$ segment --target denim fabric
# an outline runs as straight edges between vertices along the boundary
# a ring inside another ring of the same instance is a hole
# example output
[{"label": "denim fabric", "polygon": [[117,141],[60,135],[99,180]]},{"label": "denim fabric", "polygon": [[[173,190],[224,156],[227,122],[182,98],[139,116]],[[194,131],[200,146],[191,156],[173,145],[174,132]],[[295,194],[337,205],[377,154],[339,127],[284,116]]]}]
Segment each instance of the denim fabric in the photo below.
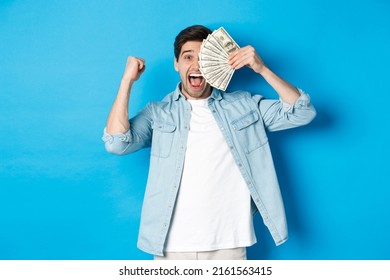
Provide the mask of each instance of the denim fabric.
[{"label": "denim fabric", "polygon": [[[271,154],[266,131],[274,131],[286,129],[308,124],[315,116],[316,112],[310,101],[309,96],[299,89],[301,95],[295,103],[291,105],[278,100],[268,100],[259,95],[252,95],[248,92],[240,91],[228,93],[213,88],[208,105],[213,113],[245,181],[250,192],[253,202],[277,245],[284,243],[287,239],[287,226],[284,207]],[[192,108],[181,93],[178,85],[175,91],[169,94],[160,102],[149,103],[143,110],[130,120],[130,130],[123,134],[108,135],[105,130],[103,138],[107,152],[119,155],[129,154],[145,147],[151,147],[150,167],[143,205],[138,242],[138,247],[145,252],[155,255],[162,255],[181,179]]]}]

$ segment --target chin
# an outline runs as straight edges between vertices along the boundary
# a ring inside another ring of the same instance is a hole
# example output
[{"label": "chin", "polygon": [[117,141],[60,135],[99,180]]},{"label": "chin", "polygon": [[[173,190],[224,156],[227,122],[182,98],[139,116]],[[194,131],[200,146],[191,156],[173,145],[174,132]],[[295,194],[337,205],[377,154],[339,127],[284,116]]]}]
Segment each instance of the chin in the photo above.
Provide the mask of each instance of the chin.
[{"label": "chin", "polygon": [[189,93],[190,96],[194,98],[207,98],[210,94],[205,90],[201,92],[193,92]]}]

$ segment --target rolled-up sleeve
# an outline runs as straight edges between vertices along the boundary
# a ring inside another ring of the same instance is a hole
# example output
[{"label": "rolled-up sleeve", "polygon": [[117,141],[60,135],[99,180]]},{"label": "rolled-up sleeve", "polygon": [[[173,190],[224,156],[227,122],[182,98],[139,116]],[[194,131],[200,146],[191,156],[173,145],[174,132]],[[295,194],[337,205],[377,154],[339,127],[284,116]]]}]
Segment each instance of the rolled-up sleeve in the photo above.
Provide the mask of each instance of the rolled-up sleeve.
[{"label": "rolled-up sleeve", "polygon": [[151,117],[150,111],[148,106],[133,118],[129,120],[130,128],[126,133],[107,134],[106,128],[104,128],[102,140],[104,141],[107,152],[118,155],[122,155],[131,153],[143,148],[150,147],[152,138]]},{"label": "rolled-up sleeve", "polygon": [[316,111],[312,104],[311,105],[310,96],[300,89],[298,89],[300,96],[295,102],[294,104],[289,104],[281,100],[273,100],[261,99],[258,101],[259,103],[260,112],[264,121],[266,128],[270,131],[274,131],[292,128],[305,125],[309,123],[313,120],[316,115]]},{"label": "rolled-up sleeve", "polygon": [[127,148],[131,142],[131,134],[129,129],[125,134],[120,133],[111,135],[106,132],[106,128],[104,128],[103,136],[102,139],[105,143],[105,147],[108,152],[114,154],[121,155],[126,153]]}]

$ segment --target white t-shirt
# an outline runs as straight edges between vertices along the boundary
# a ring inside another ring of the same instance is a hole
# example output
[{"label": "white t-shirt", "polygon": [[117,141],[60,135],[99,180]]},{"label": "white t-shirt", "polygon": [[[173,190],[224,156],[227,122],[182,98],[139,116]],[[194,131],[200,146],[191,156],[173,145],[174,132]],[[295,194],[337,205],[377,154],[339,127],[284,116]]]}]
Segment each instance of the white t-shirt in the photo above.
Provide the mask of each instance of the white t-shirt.
[{"label": "white t-shirt", "polygon": [[218,126],[211,111],[208,107],[208,99],[188,100],[192,107],[191,118],[183,174],[172,220],[166,244],[165,251],[170,252],[207,251],[213,250],[252,246],[256,241],[252,218],[250,193],[219,127]]}]

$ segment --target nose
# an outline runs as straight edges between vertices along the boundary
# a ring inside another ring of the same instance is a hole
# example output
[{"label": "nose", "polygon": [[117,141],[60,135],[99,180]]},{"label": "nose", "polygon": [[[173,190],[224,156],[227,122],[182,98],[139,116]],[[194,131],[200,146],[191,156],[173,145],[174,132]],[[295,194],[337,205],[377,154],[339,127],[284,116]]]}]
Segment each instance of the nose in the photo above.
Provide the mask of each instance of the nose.
[{"label": "nose", "polygon": [[194,60],[193,66],[197,69],[195,70],[199,70],[200,66],[199,65],[199,56],[196,56]]}]

